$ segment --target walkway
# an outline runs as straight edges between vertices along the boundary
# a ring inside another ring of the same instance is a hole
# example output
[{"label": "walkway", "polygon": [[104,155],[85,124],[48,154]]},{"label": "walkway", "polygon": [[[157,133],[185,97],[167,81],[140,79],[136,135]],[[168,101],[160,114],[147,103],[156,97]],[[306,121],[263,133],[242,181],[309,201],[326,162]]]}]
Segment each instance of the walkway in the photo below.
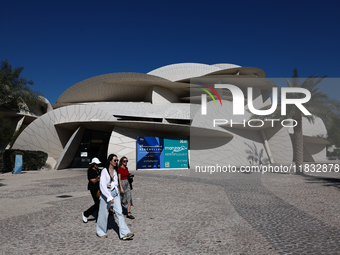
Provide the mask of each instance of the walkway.
[{"label": "walkway", "polygon": [[339,254],[340,240],[340,206],[339,200],[340,173],[327,173],[320,176],[299,176],[284,174],[198,174],[188,171],[136,171],[133,192],[134,205],[131,210],[136,220],[125,219],[135,235],[134,241],[120,241],[116,231],[117,226],[112,216],[109,220],[109,238],[103,239],[95,237],[95,222],[90,216],[88,224],[82,223],[81,212],[91,206],[92,200],[87,189],[86,170],[52,170],[29,172],[19,175],[5,174],[0,176],[0,233],[1,239],[0,250],[2,254],[101,254],[118,252],[132,254],[172,254],[176,253],[201,254],[217,253],[222,254]]}]

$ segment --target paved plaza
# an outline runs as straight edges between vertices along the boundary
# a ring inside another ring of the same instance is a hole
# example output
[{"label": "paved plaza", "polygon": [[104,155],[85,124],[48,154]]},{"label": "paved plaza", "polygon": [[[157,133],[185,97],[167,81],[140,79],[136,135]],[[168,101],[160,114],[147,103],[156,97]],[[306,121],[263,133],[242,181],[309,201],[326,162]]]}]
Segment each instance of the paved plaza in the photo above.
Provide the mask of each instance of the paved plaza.
[{"label": "paved plaza", "polygon": [[340,254],[340,188],[340,173],[325,173],[301,176],[290,174],[262,173],[222,173],[218,174],[196,173],[192,170],[160,171],[134,171],[132,215],[137,218],[133,220],[126,219],[128,226],[136,234],[132,241],[120,241],[114,216],[109,217],[108,239],[96,237],[95,222],[91,215],[87,224],[82,223],[81,212],[92,206],[92,199],[87,188],[86,169],[69,169],[67,170],[53,170],[31,171],[16,175],[9,173],[0,175],[0,254],[142,254],[264,254]]}]

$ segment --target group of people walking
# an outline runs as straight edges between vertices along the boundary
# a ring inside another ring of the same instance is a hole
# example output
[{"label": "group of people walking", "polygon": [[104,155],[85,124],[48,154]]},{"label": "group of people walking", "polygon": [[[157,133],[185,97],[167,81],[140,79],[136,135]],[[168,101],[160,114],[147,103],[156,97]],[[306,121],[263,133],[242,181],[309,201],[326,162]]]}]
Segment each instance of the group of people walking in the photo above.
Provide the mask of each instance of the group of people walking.
[{"label": "group of people walking", "polygon": [[93,158],[87,172],[89,182],[88,188],[95,203],[90,208],[82,213],[83,222],[87,223],[87,219],[91,214],[95,213],[96,223],[96,231],[98,237],[107,237],[108,219],[110,210],[113,210],[118,221],[119,229],[119,235],[122,240],[129,240],[133,238],[134,234],[129,229],[125,221],[123,214],[122,206],[127,209],[127,218],[134,219],[135,217],[131,215],[131,210],[132,200],[131,191],[132,187],[131,183],[134,176],[129,173],[127,165],[128,161],[127,157],[122,157],[118,163],[118,157],[114,154],[110,154],[108,157],[105,168],[104,167],[100,173],[98,166],[101,163],[98,158]]}]

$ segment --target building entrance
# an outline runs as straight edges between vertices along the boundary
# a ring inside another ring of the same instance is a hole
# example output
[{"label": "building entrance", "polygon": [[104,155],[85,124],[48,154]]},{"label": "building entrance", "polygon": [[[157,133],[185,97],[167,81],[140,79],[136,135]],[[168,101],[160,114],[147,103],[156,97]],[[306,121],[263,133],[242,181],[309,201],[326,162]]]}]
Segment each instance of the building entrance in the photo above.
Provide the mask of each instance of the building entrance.
[{"label": "building entrance", "polygon": [[73,168],[87,168],[93,157],[98,157],[101,162],[105,164],[107,155],[108,143],[109,143],[110,133],[103,132],[92,130],[87,129],[85,132],[72,163],[70,167]]}]

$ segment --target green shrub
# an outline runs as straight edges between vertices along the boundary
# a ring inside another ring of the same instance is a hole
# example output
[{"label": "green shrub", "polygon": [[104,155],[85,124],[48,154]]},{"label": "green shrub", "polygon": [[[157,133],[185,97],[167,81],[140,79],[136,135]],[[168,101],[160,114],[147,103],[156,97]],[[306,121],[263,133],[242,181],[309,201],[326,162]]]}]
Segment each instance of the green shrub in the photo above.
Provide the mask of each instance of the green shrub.
[{"label": "green shrub", "polygon": [[15,156],[18,155],[22,155],[23,159],[23,163],[22,170],[24,171],[41,169],[46,163],[47,158],[48,154],[42,151],[35,151],[15,150],[5,150],[0,152],[0,171],[5,172],[10,172],[14,170],[15,162]]}]

